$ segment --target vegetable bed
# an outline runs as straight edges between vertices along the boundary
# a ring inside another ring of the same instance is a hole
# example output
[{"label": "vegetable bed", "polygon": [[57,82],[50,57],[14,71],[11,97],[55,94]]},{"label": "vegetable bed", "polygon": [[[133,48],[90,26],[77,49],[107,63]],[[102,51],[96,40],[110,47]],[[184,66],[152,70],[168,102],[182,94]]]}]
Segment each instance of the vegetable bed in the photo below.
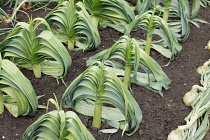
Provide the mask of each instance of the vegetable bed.
[{"label": "vegetable bed", "polygon": [[[162,66],[163,70],[172,81],[168,90],[163,90],[164,96],[162,97],[156,93],[134,84],[131,84],[132,94],[141,108],[143,116],[139,129],[131,136],[125,136],[121,137],[121,131],[118,132],[111,135],[98,132],[98,129],[91,126],[92,121],[92,117],[88,117],[77,113],[82,122],[97,140],[105,140],[109,138],[112,140],[116,140],[120,139],[125,140],[166,140],[169,133],[181,125],[185,124],[184,118],[188,115],[192,108],[185,106],[182,100],[185,93],[189,91],[193,85],[200,83],[200,75],[196,71],[199,66],[203,65],[204,62],[210,59],[210,52],[204,49],[210,39],[210,24],[200,24],[200,29],[192,25],[190,27],[191,32],[188,39],[181,44],[183,48],[181,52],[176,55],[174,60],[170,62],[170,66],[165,66],[169,60],[165,58],[157,52],[152,50],[150,55]],[[89,51],[69,51],[72,59],[72,64],[69,68],[66,76],[64,80],[67,86],[79,75],[86,69],[86,60],[97,53],[112,46],[123,34],[116,31],[116,30],[109,28],[99,28],[101,39],[101,44],[97,49]],[[42,115],[46,113],[46,109],[38,109],[35,115],[29,116],[20,116],[17,118],[13,117],[7,110],[2,114],[0,116],[0,139],[11,140],[20,140],[27,127],[35,121]],[[35,78],[32,71],[21,69],[23,73],[31,82],[37,95],[37,96],[44,95],[39,101],[39,105],[47,105],[47,100],[50,98],[54,98],[54,92],[57,97],[60,100],[67,87],[61,82],[58,84],[55,78],[42,74],[42,78]],[[34,7],[25,11],[34,18],[39,17],[45,17],[49,12],[49,10],[40,9],[35,11]],[[203,8],[202,6],[197,18],[210,22],[210,7]],[[23,12],[17,12],[17,20],[27,22],[28,18]],[[141,31],[135,31],[132,36],[136,36],[140,35],[146,38],[146,33]],[[102,128],[104,129],[109,128],[108,124],[102,122]],[[209,131],[203,140],[210,140],[210,133]],[[13,27],[10,25],[4,25],[0,24],[0,29],[7,27]],[[52,9],[57,5],[52,3],[47,6]],[[5,11],[9,13],[11,12],[9,7],[5,7]],[[0,41],[4,40],[5,35],[0,36]],[[55,110],[56,108],[50,105],[50,110]],[[71,109],[65,109],[66,112]]]}]

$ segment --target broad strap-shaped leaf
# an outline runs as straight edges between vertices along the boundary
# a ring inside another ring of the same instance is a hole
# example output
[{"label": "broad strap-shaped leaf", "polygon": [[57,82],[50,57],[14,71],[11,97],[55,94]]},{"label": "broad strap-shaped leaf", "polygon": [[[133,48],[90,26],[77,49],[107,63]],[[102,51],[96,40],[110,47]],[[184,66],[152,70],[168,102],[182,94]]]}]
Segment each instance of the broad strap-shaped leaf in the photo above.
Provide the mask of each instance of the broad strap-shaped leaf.
[{"label": "broad strap-shaped leaf", "polygon": [[[98,31],[97,27],[92,20],[90,16],[86,10],[84,5],[80,2],[79,1],[76,5],[82,10],[78,11],[79,17],[77,18],[79,18],[76,24],[76,27],[75,27],[78,31],[76,41],[76,46],[80,47],[84,50],[92,50],[96,48],[100,45],[101,41],[99,32]],[[85,37],[81,37],[78,35],[82,34],[86,36]]]},{"label": "broad strap-shaped leaf", "polygon": [[50,25],[54,24],[58,26],[68,38],[75,38],[76,28],[75,30],[75,25],[77,21],[78,15],[76,12],[76,5],[75,5],[73,0],[68,0],[70,1],[65,1],[60,4],[55,8],[47,15],[45,19],[47,20]]},{"label": "broad strap-shaped leaf", "polygon": [[53,58],[57,61],[47,60],[45,60],[45,61],[41,63],[42,72],[46,74],[51,75],[56,78],[61,79],[62,79],[66,76],[67,72],[68,69],[72,62],[71,58],[67,50],[66,49],[58,39],[56,39],[52,32],[48,31],[43,31],[38,37],[41,39],[39,43],[41,46],[37,53],[43,55],[43,56],[47,55],[51,56],[48,58]]},{"label": "broad strap-shaped leaf", "polygon": [[[131,82],[133,82],[144,87],[151,89],[158,92],[162,95],[161,91],[163,86],[165,89],[169,89],[168,85],[169,85],[171,81],[167,76],[162,70],[162,69],[156,61],[152,58],[144,51],[141,49],[135,39],[132,39],[126,36],[123,36],[110,48],[100,52],[97,54],[91,57],[86,61],[87,65],[90,65],[98,61],[102,61],[111,60],[113,64],[114,62],[114,67],[116,74],[120,76],[120,77],[124,76],[124,72],[125,68],[126,67],[121,64],[117,63],[117,66],[115,61],[111,59],[119,59],[125,62],[126,64],[126,55],[127,53],[128,47],[132,48],[132,59],[133,71],[131,75]],[[138,72],[138,68],[142,68],[146,73]],[[131,46],[127,45],[129,41],[130,40],[132,41]]]},{"label": "broad strap-shaped leaf", "polygon": [[[172,19],[168,21],[170,27],[174,33],[177,38],[181,41],[185,41],[188,37],[190,33],[189,21],[190,19],[190,12],[189,3],[188,1],[176,0],[172,0],[171,7],[171,11],[169,15],[169,17],[173,18],[173,20]],[[178,20],[174,20],[176,18],[178,18]]]},{"label": "broad strap-shaped leaf", "polygon": [[99,17],[101,17],[105,19],[114,20],[121,22],[129,23],[130,22],[134,19],[135,16],[133,11],[132,9],[126,1],[122,0],[101,0],[102,2],[103,10],[104,10],[100,15]]},{"label": "broad strap-shaped leaf", "polygon": [[81,0],[84,4],[90,13],[92,17],[98,20],[100,26],[104,27],[108,27],[107,26],[115,29],[121,32],[125,31],[124,30],[124,27],[133,20],[135,16],[134,11],[127,1],[123,0]]},{"label": "broad strap-shaped leaf", "polygon": [[61,140],[59,139],[66,140],[95,140],[95,139],[92,135],[85,127],[82,123],[78,116],[73,112],[72,111],[64,112],[63,110],[59,111],[55,110],[57,111],[52,111],[48,113],[43,115],[35,122],[28,127],[24,133],[22,139],[27,140],[36,139],[49,140]]},{"label": "broad strap-shaped leaf", "polygon": [[[162,38],[161,42],[162,41],[166,43],[164,44],[167,45],[162,47],[167,48],[171,53],[170,59],[172,60],[177,53],[181,51],[182,47],[178,42],[177,40],[171,31],[168,25],[163,19],[158,16],[152,16],[151,11],[148,12],[144,13],[143,15],[139,16],[134,20],[127,26],[125,31],[125,35],[130,35],[132,30],[137,27],[139,27],[143,29],[144,30],[148,30],[151,18],[153,18],[154,23],[153,26],[153,34],[156,34]],[[154,47],[153,47],[154,49],[156,48]]]},{"label": "broad strap-shaped leaf", "polygon": [[142,0],[141,4],[140,5],[137,10],[138,11],[138,15],[141,15],[150,10],[152,10],[150,9],[154,7],[154,5],[153,4],[155,0]]},{"label": "broad strap-shaped leaf", "polygon": [[201,0],[193,0],[193,4],[190,18],[195,18],[197,15],[199,13]]},{"label": "broad strap-shaped leaf", "polygon": [[50,23],[51,26],[55,25],[60,29],[53,29],[56,34],[57,37],[64,42],[68,42],[68,45],[69,49],[73,49],[75,45],[76,46],[80,49],[87,50],[91,50],[97,48],[100,44],[100,36],[96,25],[93,23],[91,18],[84,6],[83,3],[79,2],[75,5],[73,0],[69,0],[61,3],[46,16],[46,20]]},{"label": "broad strap-shaped leaf", "polygon": [[205,7],[210,6],[210,0],[201,0],[200,2],[201,6]]},{"label": "broad strap-shaped leaf", "polygon": [[197,24],[196,22],[206,23],[206,22],[200,19],[196,19],[196,17],[200,9],[200,0],[193,0],[192,4],[192,8],[191,8],[188,0],[172,0],[171,2],[171,6],[169,15],[170,19],[168,22],[169,26],[178,40],[183,42],[184,41],[187,39],[190,33],[190,28],[189,24],[192,23],[197,26]]},{"label": "broad strap-shaped leaf", "polygon": [[182,50],[182,46],[179,44],[177,39],[171,31],[170,28],[166,22],[161,18],[157,16],[153,17],[155,18],[154,21],[154,25],[156,28],[160,28],[162,30],[155,30],[155,34],[159,35],[166,43],[170,50],[172,55],[171,58],[172,59],[174,59],[174,55],[175,55]]},{"label": "broad strap-shaped leaf", "polygon": [[[65,77],[68,68],[71,64],[71,58],[67,50],[63,44],[56,39],[50,30],[51,30],[49,25],[48,24],[44,19],[40,18],[37,18],[32,21],[33,20],[29,19],[29,24],[24,22],[19,22],[14,29],[11,34],[9,34],[7,38],[6,36],[7,41],[3,41],[2,46],[3,44],[3,49],[4,57],[11,58],[13,58],[14,61],[17,66],[31,70],[33,70],[36,77],[41,77],[41,72],[52,76],[58,79],[63,79],[63,77]],[[41,32],[39,36],[36,36],[37,32],[37,28],[42,24],[44,24],[48,30],[43,30],[45,31]]]},{"label": "broad strap-shaped leaf", "polygon": [[11,41],[11,37],[12,39],[14,35],[18,34],[21,29],[19,28],[14,28],[10,31],[12,32],[8,32],[10,33],[4,38],[5,39],[1,42],[0,43],[1,48],[0,46],[0,52],[3,52],[1,51],[5,48],[5,44],[6,44]]},{"label": "broad strap-shaped leaf", "polygon": [[[158,40],[160,41],[152,41],[151,46],[151,48],[155,50],[165,57],[170,59],[171,55],[171,51],[167,48],[167,43],[162,40]],[[142,39],[135,38],[135,39],[138,43],[140,47],[140,48],[145,49],[146,40]],[[160,31],[161,30],[155,30],[154,32],[156,33]],[[159,35],[161,35],[160,33]],[[164,37],[163,35],[162,37]]]},{"label": "broad strap-shaped leaf", "polygon": [[16,66],[16,65],[11,62],[8,60],[2,59],[4,60],[1,60],[0,82],[0,91],[4,93],[3,95],[3,99],[4,105],[14,117],[18,117],[20,115],[33,115],[36,111],[38,107],[38,103],[36,95],[34,90],[30,82],[20,71]]},{"label": "broad strap-shaped leaf", "polygon": [[[189,26],[190,22],[197,26],[198,26],[196,22],[207,23],[204,21],[199,19],[199,20],[195,18],[197,15],[200,9],[200,2],[201,4],[202,0],[193,0],[191,8],[188,0],[157,0],[158,4],[156,7],[156,15],[163,16],[166,8],[170,9],[169,10],[169,13],[168,18],[169,16],[168,23],[170,28],[173,32],[173,33],[179,41],[185,41],[188,37],[190,33],[190,28]],[[141,4],[138,8],[138,15],[140,16],[146,12],[154,8],[153,2],[156,0],[143,0]],[[207,2],[203,2],[206,3],[203,5],[207,4]],[[206,1],[208,0],[204,0],[202,1]]]},{"label": "broad strap-shaped leaf", "polygon": [[[105,103],[113,105],[116,109],[116,113],[118,117],[118,119],[112,117],[108,115],[109,108],[114,108],[110,107],[103,106],[102,111],[102,119],[119,123],[123,121],[126,125],[121,125],[121,129],[125,130],[131,132],[129,135],[133,134],[138,128],[142,118],[142,114],[140,109],[137,103],[127,88],[111,69],[107,67],[104,67],[103,63],[98,62],[96,65],[92,65],[88,68],[71,83],[66,90],[63,95],[62,99],[62,103],[63,107],[67,108],[71,108],[83,114],[93,116],[94,104],[90,102],[106,104]],[[85,105],[83,104],[88,103]]]}]

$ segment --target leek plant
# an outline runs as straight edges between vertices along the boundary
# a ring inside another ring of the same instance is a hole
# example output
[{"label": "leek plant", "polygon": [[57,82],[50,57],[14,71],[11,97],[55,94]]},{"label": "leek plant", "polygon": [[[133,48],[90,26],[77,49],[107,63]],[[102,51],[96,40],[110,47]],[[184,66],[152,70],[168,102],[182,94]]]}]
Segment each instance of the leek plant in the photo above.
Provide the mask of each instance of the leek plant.
[{"label": "leek plant", "polygon": [[[76,46],[80,49],[87,50],[91,50],[97,48],[100,44],[100,36],[97,27],[92,21],[91,17],[90,16],[86,10],[83,4],[84,3],[79,2],[75,5],[73,0],[67,0],[69,1],[59,2],[61,3],[46,16],[46,19],[51,26],[55,25],[60,29],[53,29],[58,38],[64,42],[68,42],[68,47],[70,50],[74,49],[74,46]],[[81,10],[77,10],[78,7]]]},{"label": "leek plant", "polygon": [[201,4],[200,2],[201,6],[205,7],[210,6],[210,0],[201,0]]},{"label": "leek plant", "polygon": [[162,4],[163,5],[162,10],[163,8],[163,18],[167,23],[168,19],[169,12],[171,1],[173,0],[142,0],[139,4],[138,8],[136,8],[136,9],[138,13],[138,15],[141,15],[150,10],[155,6],[156,8],[157,6],[159,10],[160,6],[159,4]]},{"label": "leek plant", "polygon": [[[192,110],[189,115],[185,118],[186,124],[187,125],[180,126],[175,130],[174,130],[169,134],[168,139],[169,140],[183,140],[181,139],[188,140],[194,140],[203,139],[210,128],[210,123],[209,121],[210,113],[210,71],[210,66],[206,67],[201,67],[205,69],[202,73],[201,79],[200,82],[202,86],[196,86],[198,87],[196,91],[191,91],[191,95],[193,94],[194,99],[190,102],[190,106],[192,106]],[[197,92],[197,96],[194,96],[194,92]],[[179,139],[176,138],[179,137]]]},{"label": "leek plant", "polygon": [[14,117],[29,115],[33,115],[36,111],[38,107],[38,104],[37,97],[33,88],[30,82],[12,62],[8,60],[0,58],[0,113],[1,115],[4,111],[4,107],[8,109],[8,110]]},{"label": "leek plant", "polygon": [[[130,35],[132,30],[137,27],[138,27],[144,30],[147,30],[147,35],[146,42],[143,40],[138,40],[140,44],[144,44],[145,47],[143,47],[148,54],[150,54],[151,47],[163,55],[171,60],[173,60],[175,55],[179,52],[180,52],[182,48],[180,44],[178,42],[176,38],[171,31],[168,25],[161,17],[154,15],[155,11],[155,9],[153,12],[149,11],[145,13],[140,16],[136,17],[136,19],[126,26],[125,31],[125,35]],[[155,34],[161,37],[163,39],[156,41],[152,42],[153,36],[153,34]]]},{"label": "leek plant", "polygon": [[[1,43],[1,52],[3,52],[5,58],[8,58],[14,61],[14,62],[17,66],[22,68],[26,68],[30,70],[33,70],[34,74],[37,78],[41,77],[41,72],[46,73],[44,74],[50,75],[58,79],[63,79],[67,73],[68,68],[71,64],[71,58],[68,52],[61,42],[55,38],[51,31],[50,33],[50,28],[46,21],[41,18],[37,18],[33,20],[29,19],[29,24],[24,22],[20,22],[16,24],[16,26],[13,30]],[[41,32],[38,36],[36,36],[38,28],[42,25],[40,24],[44,24],[48,30],[45,30]]]},{"label": "leek plant", "polygon": [[[183,0],[185,1],[179,0],[172,0],[171,7],[172,7],[171,12],[172,13],[168,15],[172,18],[169,22],[168,22],[175,35],[176,35],[179,40],[183,42],[184,41],[187,39],[190,33],[190,30],[189,23],[191,23],[198,27],[199,29],[199,24],[198,26],[197,22],[203,23],[207,23],[206,21],[199,19],[196,18],[196,17],[199,12],[200,8],[200,4],[201,0],[193,0],[193,4],[191,9],[190,10],[190,5],[188,0]],[[175,18],[179,18],[179,20],[171,20]]]},{"label": "leek plant", "polygon": [[206,21],[199,19],[196,18],[197,15],[200,9],[200,4],[201,0],[193,0],[192,10],[191,8],[190,10],[189,1],[187,0],[153,0],[147,1],[149,0],[144,0],[141,4],[138,9],[138,14],[141,15],[150,10],[154,7],[153,2],[158,2],[158,5],[156,5],[157,11],[156,10],[156,15],[161,15],[166,22],[168,23],[170,28],[179,41],[184,41],[188,38],[190,31],[189,23],[193,23],[195,26],[199,27],[198,23],[196,22],[207,23]]},{"label": "leek plant", "polygon": [[[106,121],[109,125],[114,127],[116,129],[111,129],[116,132],[119,128],[123,130],[122,135],[126,131],[128,131],[127,135],[133,134],[139,127],[142,117],[142,113],[136,101],[127,88],[122,82],[116,75],[116,73],[109,68],[105,66],[103,62],[97,62],[89,67],[70,84],[64,93],[62,97],[62,106],[66,108],[71,108],[79,113],[84,114],[89,116],[93,116],[93,121],[91,125],[99,129],[101,125],[101,121]],[[101,130],[104,132],[107,130]],[[109,104],[109,106],[106,105]]]},{"label": "leek plant", "polygon": [[107,26],[115,29],[118,31],[123,33],[124,31],[124,27],[129,23],[135,18],[134,10],[133,9],[127,1],[123,0],[80,0],[78,1],[82,1],[90,13],[92,19],[96,26],[100,25],[102,27],[107,27]]},{"label": "leek plant", "polygon": [[[103,61],[110,60],[114,65],[113,69],[119,77],[124,77],[124,79],[123,80],[127,87],[130,87],[130,81],[139,85],[147,88],[157,92],[161,95],[162,95],[162,88],[169,89],[168,85],[169,85],[171,81],[167,76],[162,70],[162,69],[156,61],[148,55],[145,51],[141,49],[135,39],[131,38],[127,36],[123,36],[110,48],[103,51],[91,57],[87,60],[87,65],[90,65],[98,61]],[[124,62],[125,66],[115,60],[118,59]],[[145,72],[146,73],[140,72],[138,72],[139,68],[142,68]]]},{"label": "leek plant", "polygon": [[95,140],[95,139],[89,131],[88,131],[79,118],[73,111],[69,111],[65,112],[59,108],[58,102],[52,99],[47,100],[50,101],[54,103],[57,109],[58,110],[55,110],[45,114],[38,118],[38,120],[36,121],[27,128],[22,137],[23,140],[41,139],[44,140],[91,140]]}]

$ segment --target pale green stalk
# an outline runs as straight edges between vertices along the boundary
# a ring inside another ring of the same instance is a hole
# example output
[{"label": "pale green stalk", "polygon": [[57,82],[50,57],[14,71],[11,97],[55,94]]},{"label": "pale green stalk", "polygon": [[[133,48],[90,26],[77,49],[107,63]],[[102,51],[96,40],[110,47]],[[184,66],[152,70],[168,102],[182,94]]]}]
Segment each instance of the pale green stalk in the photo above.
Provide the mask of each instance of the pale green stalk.
[{"label": "pale green stalk", "polygon": [[[153,31],[150,31],[154,29],[149,30],[151,29],[149,27],[147,34],[146,42],[145,51],[147,54],[150,54],[151,46],[153,35],[151,32]],[[153,22],[153,21],[152,20],[152,22]]]},{"label": "pale green stalk", "polygon": [[96,26],[97,28],[98,26],[99,18],[95,16],[91,16],[92,21]]},{"label": "pale green stalk", "polygon": [[73,50],[74,48],[74,41],[75,43],[74,37],[72,37],[68,39],[68,48],[69,50]]},{"label": "pale green stalk", "polygon": [[164,21],[168,22],[169,12],[169,11],[171,0],[165,0],[165,7],[164,11],[163,16]]},{"label": "pale green stalk", "polygon": [[40,64],[35,64],[32,66],[33,72],[36,78],[41,78],[41,68]]},{"label": "pale green stalk", "polygon": [[154,16],[156,9],[156,2],[154,5],[154,9],[151,17],[149,23],[147,33],[146,44],[145,48],[145,52],[148,54],[150,54],[151,47],[153,35],[154,25]]},{"label": "pale green stalk", "polygon": [[127,45],[127,48],[126,61],[125,71],[124,78],[123,82],[128,89],[130,86],[130,80],[131,78],[130,77],[132,69],[132,63],[131,65],[132,57],[132,53],[131,55],[132,51],[132,46],[131,41],[130,39]]},{"label": "pale green stalk", "polygon": [[101,96],[104,92],[104,85],[103,85],[105,80],[104,77],[105,77],[104,74],[105,74],[104,71],[104,65],[100,65],[100,68],[102,72],[100,74],[99,72],[99,77],[101,77],[98,81],[98,87],[97,91],[98,95],[97,93],[94,109],[94,114],[92,124],[93,127],[100,128],[101,124],[102,109],[103,103],[101,103],[101,99],[100,101]]},{"label": "pale green stalk", "polygon": [[168,22],[169,10],[169,8],[165,8],[163,16],[164,21]]},{"label": "pale green stalk", "polygon": [[102,105],[104,104],[100,103],[100,101],[96,101],[95,103],[94,110],[94,114],[92,124],[93,127],[100,128],[101,124],[102,109]]},{"label": "pale green stalk", "polygon": [[0,92],[0,113],[1,115],[4,111],[4,107],[3,98],[3,94],[4,93]]}]

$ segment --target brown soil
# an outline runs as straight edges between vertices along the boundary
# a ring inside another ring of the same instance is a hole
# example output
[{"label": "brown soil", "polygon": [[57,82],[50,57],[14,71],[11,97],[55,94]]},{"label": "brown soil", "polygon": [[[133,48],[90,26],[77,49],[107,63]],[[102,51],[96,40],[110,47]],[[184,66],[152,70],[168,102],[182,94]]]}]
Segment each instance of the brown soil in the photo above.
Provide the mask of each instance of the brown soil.
[{"label": "brown soil", "polygon": [[[126,136],[121,137],[121,132],[111,135],[111,140],[116,140],[120,139],[125,140],[166,140],[169,133],[180,125],[184,125],[185,123],[184,119],[192,109],[183,105],[182,98],[185,93],[191,89],[194,84],[199,84],[200,76],[195,70],[210,58],[209,51],[203,50],[210,38],[210,24],[200,24],[201,28],[196,28],[195,26],[191,26],[191,33],[188,39],[183,43],[181,43],[183,49],[176,57],[169,66],[162,68],[172,81],[170,85],[170,89],[164,92],[164,98],[155,93],[133,84],[132,86],[133,94],[143,113],[143,119],[137,132],[130,137]],[[70,52],[73,62],[68,71],[68,75],[64,79],[67,85],[68,85],[80,74],[86,69],[85,63],[87,58],[111,46],[114,42],[120,38],[122,34],[110,28],[100,29],[100,33],[102,41],[100,46],[97,50],[86,52],[78,51]],[[42,109],[38,109],[36,114],[33,116],[27,116],[15,118],[7,111],[0,115],[0,139],[11,140],[20,140],[26,128],[46,111]],[[38,96],[39,95],[46,95],[39,100],[39,104],[47,105],[45,104],[49,98],[53,98],[53,92],[60,99],[66,88],[62,83],[58,84],[54,78],[44,75],[40,79],[34,78],[32,72],[24,69],[22,71],[31,82]],[[97,132],[98,131],[90,127],[90,122],[92,118],[82,115],[78,115],[84,124],[95,137],[98,140],[107,140],[110,135]],[[210,22],[210,7],[201,9],[198,17],[207,21]],[[42,10],[34,11],[34,9],[26,10],[29,15],[33,15],[33,18],[38,17],[44,17],[49,11]],[[167,60],[157,53],[153,51],[152,56],[161,65],[167,64]],[[19,12],[17,16],[17,21],[27,21],[27,16],[24,14]],[[204,140],[210,140],[210,134],[209,131]],[[7,27],[7,26],[0,25],[0,28]],[[0,36],[0,41],[5,37]],[[52,111],[56,107],[51,107]],[[53,3],[50,7],[54,7]]]}]

